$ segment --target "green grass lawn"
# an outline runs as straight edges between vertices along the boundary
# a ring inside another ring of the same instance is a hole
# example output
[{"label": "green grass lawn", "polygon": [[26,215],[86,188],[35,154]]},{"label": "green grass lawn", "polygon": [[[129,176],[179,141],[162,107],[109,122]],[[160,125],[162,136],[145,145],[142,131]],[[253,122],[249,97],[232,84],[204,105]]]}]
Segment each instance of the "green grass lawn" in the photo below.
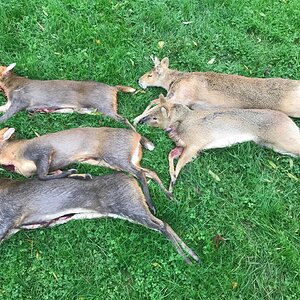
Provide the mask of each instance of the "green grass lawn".
[{"label": "green grass lawn", "polygon": [[[300,234],[299,230],[300,210],[300,160],[281,155],[250,143],[245,143],[226,149],[207,150],[181,171],[174,193],[179,203],[170,202],[155,184],[150,182],[150,191],[157,208],[158,216],[169,223],[188,245],[202,257],[203,265],[187,266],[170,243],[156,232],[121,220],[102,219],[76,221],[50,229],[20,232],[0,245],[0,299],[239,299],[300,299]],[[213,71],[257,77],[280,77],[300,79],[300,2],[296,0],[234,0],[228,1],[164,0],[48,0],[0,0],[0,65],[17,62],[16,73],[36,79],[57,79],[98,80],[112,85],[121,84],[137,87],[137,79],[152,67],[150,54],[170,58],[171,68],[189,71]],[[123,127],[119,123],[102,116],[29,114],[21,112],[1,126],[15,127],[19,138],[32,138],[36,133],[43,134],[80,126],[105,126]],[[169,182],[167,154],[173,146],[164,131],[141,125],[137,130],[157,144],[154,152],[144,151],[142,165],[156,170],[166,186]],[[119,113],[132,121],[163,90],[152,88],[136,96],[119,93]],[[107,169],[78,165],[78,170],[96,175],[112,172]],[[1,170],[0,175],[12,178],[21,177]],[[214,240],[220,234],[224,240],[218,243]],[[216,181],[211,172],[219,176],[220,181]],[[207,64],[214,57],[214,64]]]}]

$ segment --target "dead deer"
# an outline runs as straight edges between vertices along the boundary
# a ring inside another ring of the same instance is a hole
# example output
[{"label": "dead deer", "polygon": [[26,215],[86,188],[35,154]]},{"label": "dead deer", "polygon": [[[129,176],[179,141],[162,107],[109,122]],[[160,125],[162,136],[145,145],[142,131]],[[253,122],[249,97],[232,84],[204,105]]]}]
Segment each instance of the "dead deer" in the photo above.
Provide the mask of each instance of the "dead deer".
[{"label": "dead deer", "polygon": [[117,112],[117,92],[119,91],[132,93],[136,91],[134,88],[123,86],[110,86],[103,83],[92,81],[49,80],[32,80],[17,75],[11,70],[15,67],[15,63],[6,67],[0,65],[0,90],[3,90],[8,102],[0,108],[0,112],[5,113],[0,118],[0,122],[4,122],[21,110],[34,111],[52,113],[70,113],[74,112],[85,113],[91,113],[94,111],[98,111],[102,113],[126,124],[133,128],[126,118],[120,116]]},{"label": "dead deer", "polygon": [[[186,106],[179,104],[174,104],[165,100],[164,95],[160,95],[160,104],[150,109],[147,114],[139,122],[162,128],[168,132],[170,138],[175,142],[176,146],[169,154],[169,169],[171,180],[169,191],[171,192],[181,169],[196,156],[201,150],[226,147],[231,145],[248,141],[252,141],[260,145],[270,148],[279,153],[290,155],[296,157],[300,157],[300,131],[296,124],[285,114],[279,111],[263,109],[243,109],[225,108],[205,110],[191,110]],[[174,170],[174,159],[179,158],[176,168]]]},{"label": "dead deer", "polygon": [[[210,72],[182,72],[175,70],[169,69],[169,59],[166,57],[160,61],[156,56],[153,60],[154,64],[154,68],[139,78],[139,85],[144,89],[152,86],[164,88],[167,92],[167,102],[186,105],[193,109],[206,109],[219,107],[226,108],[272,109],[281,111],[292,117],[300,117],[300,81],[280,78],[250,78],[242,76]],[[145,114],[152,105],[159,104],[159,98],[152,101],[145,111]],[[143,114],[135,119],[135,123],[138,123],[139,119],[143,118]]]},{"label": "dead deer", "polygon": [[30,229],[43,228],[65,223],[71,220],[80,219],[88,219],[106,217],[110,217],[128,220],[159,232],[172,242],[179,254],[184,258],[187,263],[200,262],[198,256],[183,242],[169,225],[152,215],[146,203],[145,197],[136,180],[130,176],[120,173],[96,177],[90,181],[75,181],[67,178],[59,180],[46,181],[41,182],[35,179],[22,181],[16,181],[5,179],[0,179],[0,243],[17,232],[22,229]]},{"label": "dead deer", "polygon": [[45,135],[28,140],[23,140],[11,139],[11,138],[16,129],[12,128],[5,128],[0,131],[0,164],[10,171],[14,171],[27,177],[36,174],[40,180],[46,180],[66,177],[83,178],[90,178],[85,174],[73,174],[77,170],[60,171],[59,169],[67,166],[72,163],[80,162],[126,171],[138,178],[141,184],[151,209],[155,210],[151,201],[145,176],[153,179],[165,192],[170,198],[170,194],[165,188],[156,173],[139,165],[142,157],[142,148],[141,144],[149,150],[153,150],[153,144],[136,132],[128,129],[102,127],[100,128],[78,128],[61,131]]}]

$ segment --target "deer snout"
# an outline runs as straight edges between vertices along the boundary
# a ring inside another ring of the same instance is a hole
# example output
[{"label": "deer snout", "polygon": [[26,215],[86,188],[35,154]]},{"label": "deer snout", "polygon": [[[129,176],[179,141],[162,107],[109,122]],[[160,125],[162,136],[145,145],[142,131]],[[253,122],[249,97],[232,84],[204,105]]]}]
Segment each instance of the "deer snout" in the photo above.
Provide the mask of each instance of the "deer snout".
[{"label": "deer snout", "polygon": [[141,80],[138,80],[138,82],[139,86],[143,89],[146,89],[147,87],[146,83],[145,85]]}]

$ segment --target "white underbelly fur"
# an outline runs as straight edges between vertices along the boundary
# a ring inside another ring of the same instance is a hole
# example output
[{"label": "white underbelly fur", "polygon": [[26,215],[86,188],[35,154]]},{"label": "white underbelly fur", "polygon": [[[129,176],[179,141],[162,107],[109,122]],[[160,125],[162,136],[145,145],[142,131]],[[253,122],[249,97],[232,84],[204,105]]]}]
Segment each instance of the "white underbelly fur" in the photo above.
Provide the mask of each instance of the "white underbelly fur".
[{"label": "white underbelly fur", "polygon": [[[36,221],[36,223],[21,225],[20,228],[25,229],[35,229],[43,227],[45,223],[50,222],[53,220],[56,220],[51,223],[50,223],[49,227],[51,227],[65,223],[72,220],[85,219],[91,219],[107,217],[116,218],[125,220],[136,223],[134,221],[130,219],[125,216],[107,213],[100,213],[96,211],[77,208],[79,209],[71,209],[54,214],[44,215],[42,219],[40,221]],[[64,218],[64,216],[70,215],[74,213],[74,216]]]},{"label": "white underbelly fur", "polygon": [[9,108],[11,104],[9,100],[7,103],[1,106],[0,107],[0,112],[2,113],[6,112]]},{"label": "white underbelly fur", "polygon": [[226,147],[239,143],[250,141],[255,141],[256,137],[250,134],[240,134],[236,135],[226,137],[218,138],[217,138],[210,143],[205,146],[204,149],[222,148]]},{"label": "white underbelly fur", "polygon": [[296,97],[299,102],[300,96],[300,83],[298,87],[296,90]]},{"label": "white underbelly fur", "polygon": [[140,161],[139,153],[141,145],[138,142],[137,146],[134,151],[131,158],[131,161],[133,165],[138,165]]}]

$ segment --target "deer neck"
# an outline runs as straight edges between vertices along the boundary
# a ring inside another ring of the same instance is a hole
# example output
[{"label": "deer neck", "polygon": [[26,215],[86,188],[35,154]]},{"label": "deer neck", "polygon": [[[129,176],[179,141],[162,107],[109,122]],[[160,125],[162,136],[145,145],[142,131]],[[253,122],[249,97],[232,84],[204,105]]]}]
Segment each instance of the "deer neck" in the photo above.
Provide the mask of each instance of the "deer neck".
[{"label": "deer neck", "polygon": [[182,72],[175,70],[167,70],[166,74],[165,75],[161,86],[166,90],[169,91],[175,81],[181,76]]},{"label": "deer neck", "polygon": [[0,89],[2,89],[6,95],[7,95],[10,90],[14,90],[15,88],[16,87],[22,85],[27,79],[24,77],[19,76],[12,72],[9,72],[2,80],[0,83]]},{"label": "deer neck", "polygon": [[190,109],[187,107],[183,105],[179,104],[174,104],[173,108],[172,106],[172,110],[171,117],[172,123],[175,122],[180,122],[184,119],[186,118],[187,114],[191,113],[190,112]]}]

